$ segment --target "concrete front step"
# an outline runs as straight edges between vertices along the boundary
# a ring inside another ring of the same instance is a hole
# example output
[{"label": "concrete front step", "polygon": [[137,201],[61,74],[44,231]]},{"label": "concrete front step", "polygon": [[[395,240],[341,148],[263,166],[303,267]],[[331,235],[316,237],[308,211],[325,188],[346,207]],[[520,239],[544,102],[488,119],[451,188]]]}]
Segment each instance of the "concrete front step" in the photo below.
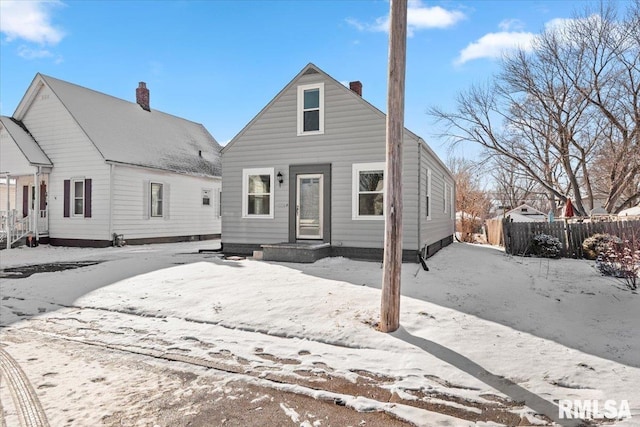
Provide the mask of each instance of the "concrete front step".
[{"label": "concrete front step", "polygon": [[331,252],[331,246],[329,243],[317,242],[296,242],[296,243],[262,244],[263,254],[263,260],[268,261],[290,262],[303,263],[312,263],[322,258],[330,256]]}]

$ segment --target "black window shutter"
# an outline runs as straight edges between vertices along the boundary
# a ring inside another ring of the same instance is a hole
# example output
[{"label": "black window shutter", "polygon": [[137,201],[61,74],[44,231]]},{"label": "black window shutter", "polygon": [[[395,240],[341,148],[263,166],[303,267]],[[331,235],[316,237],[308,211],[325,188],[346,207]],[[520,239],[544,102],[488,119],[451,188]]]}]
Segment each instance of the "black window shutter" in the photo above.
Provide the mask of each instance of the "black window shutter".
[{"label": "black window shutter", "polygon": [[23,217],[27,217],[29,214],[29,186],[23,186],[23,204],[22,202]]},{"label": "black window shutter", "polygon": [[63,216],[66,217],[70,217],[70,193],[71,181],[69,180],[64,180],[64,191],[63,204],[64,202],[63,209]]},{"label": "black window shutter", "polygon": [[91,218],[92,214],[91,196],[92,194],[92,180],[90,179],[85,179],[85,183],[84,188],[85,192],[84,197],[84,217],[87,218]]}]

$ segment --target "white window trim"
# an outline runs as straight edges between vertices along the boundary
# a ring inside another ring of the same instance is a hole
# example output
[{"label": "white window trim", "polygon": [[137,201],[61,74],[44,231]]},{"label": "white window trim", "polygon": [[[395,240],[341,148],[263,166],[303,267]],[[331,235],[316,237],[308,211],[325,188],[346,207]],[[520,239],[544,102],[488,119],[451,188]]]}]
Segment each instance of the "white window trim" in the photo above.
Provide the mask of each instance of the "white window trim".
[{"label": "white window trim", "polygon": [[[243,169],[242,190],[242,217],[252,219],[273,219],[274,217],[274,174],[274,168],[252,168],[250,169]],[[270,206],[269,215],[248,214],[248,180],[250,175],[268,175],[270,176]]]},{"label": "white window trim", "polygon": [[[166,210],[165,207],[165,185],[163,182],[155,181],[149,181],[149,218],[153,219],[156,218],[164,218]],[[154,184],[161,185],[162,187],[162,197],[161,201],[162,203],[162,215],[153,215],[153,193],[152,189]]]},{"label": "white window trim", "polygon": [[[324,83],[314,83],[316,84],[300,85],[297,89],[297,135],[300,136],[324,134]],[[319,89],[319,131],[304,131],[304,91],[311,89]]]},{"label": "white window trim", "polygon": [[432,219],[431,213],[432,215],[432,173],[431,169],[427,169],[427,180],[426,197],[428,197],[428,206],[427,204],[428,213],[426,217],[427,221]]},{"label": "white window trim", "polygon": [[[358,163],[352,165],[352,220],[365,220],[384,221],[386,215],[360,215],[358,210],[359,206],[359,173],[365,171],[383,171],[383,175],[386,174],[386,166],[385,162],[377,162],[373,163]],[[383,187],[383,197],[385,197],[385,191]]]},{"label": "white window trim", "polygon": [[443,209],[443,213],[448,213],[449,195],[449,185],[446,181],[444,184],[444,189],[443,202],[444,200]]},{"label": "white window trim", "polygon": [[[85,178],[75,178],[71,180],[72,191],[71,200],[71,216],[78,218],[84,217],[85,213],[85,206],[86,202],[85,197]],[[83,202],[82,209],[82,213],[75,213],[75,202],[77,198],[81,198]],[[76,197],[76,182],[82,182],[82,192],[81,197]]]},{"label": "white window trim", "polygon": [[455,211],[456,209],[455,204],[454,191],[454,186],[455,184],[449,186],[449,196],[451,209],[450,210],[450,219],[455,219]]}]

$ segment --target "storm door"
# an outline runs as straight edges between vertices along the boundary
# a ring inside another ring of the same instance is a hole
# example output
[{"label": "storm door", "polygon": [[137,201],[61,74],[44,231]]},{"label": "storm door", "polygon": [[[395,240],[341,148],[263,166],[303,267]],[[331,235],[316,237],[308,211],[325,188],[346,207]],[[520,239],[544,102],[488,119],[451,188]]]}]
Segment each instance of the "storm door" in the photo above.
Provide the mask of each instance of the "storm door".
[{"label": "storm door", "polygon": [[296,181],[296,239],[323,239],[323,174],[298,174]]}]

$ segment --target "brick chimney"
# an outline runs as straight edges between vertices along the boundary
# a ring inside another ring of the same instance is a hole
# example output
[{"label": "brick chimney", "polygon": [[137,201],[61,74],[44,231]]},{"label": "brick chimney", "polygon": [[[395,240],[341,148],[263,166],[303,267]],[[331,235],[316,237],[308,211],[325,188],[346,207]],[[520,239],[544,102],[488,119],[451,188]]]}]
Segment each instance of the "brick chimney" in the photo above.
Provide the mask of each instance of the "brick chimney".
[{"label": "brick chimney", "polygon": [[150,97],[149,90],[146,86],[146,82],[139,82],[139,86],[136,89],[136,100],[139,105],[146,111],[150,111]]},{"label": "brick chimney", "polygon": [[357,94],[362,97],[362,83],[359,81],[353,81],[349,83],[350,90],[351,90]]}]

